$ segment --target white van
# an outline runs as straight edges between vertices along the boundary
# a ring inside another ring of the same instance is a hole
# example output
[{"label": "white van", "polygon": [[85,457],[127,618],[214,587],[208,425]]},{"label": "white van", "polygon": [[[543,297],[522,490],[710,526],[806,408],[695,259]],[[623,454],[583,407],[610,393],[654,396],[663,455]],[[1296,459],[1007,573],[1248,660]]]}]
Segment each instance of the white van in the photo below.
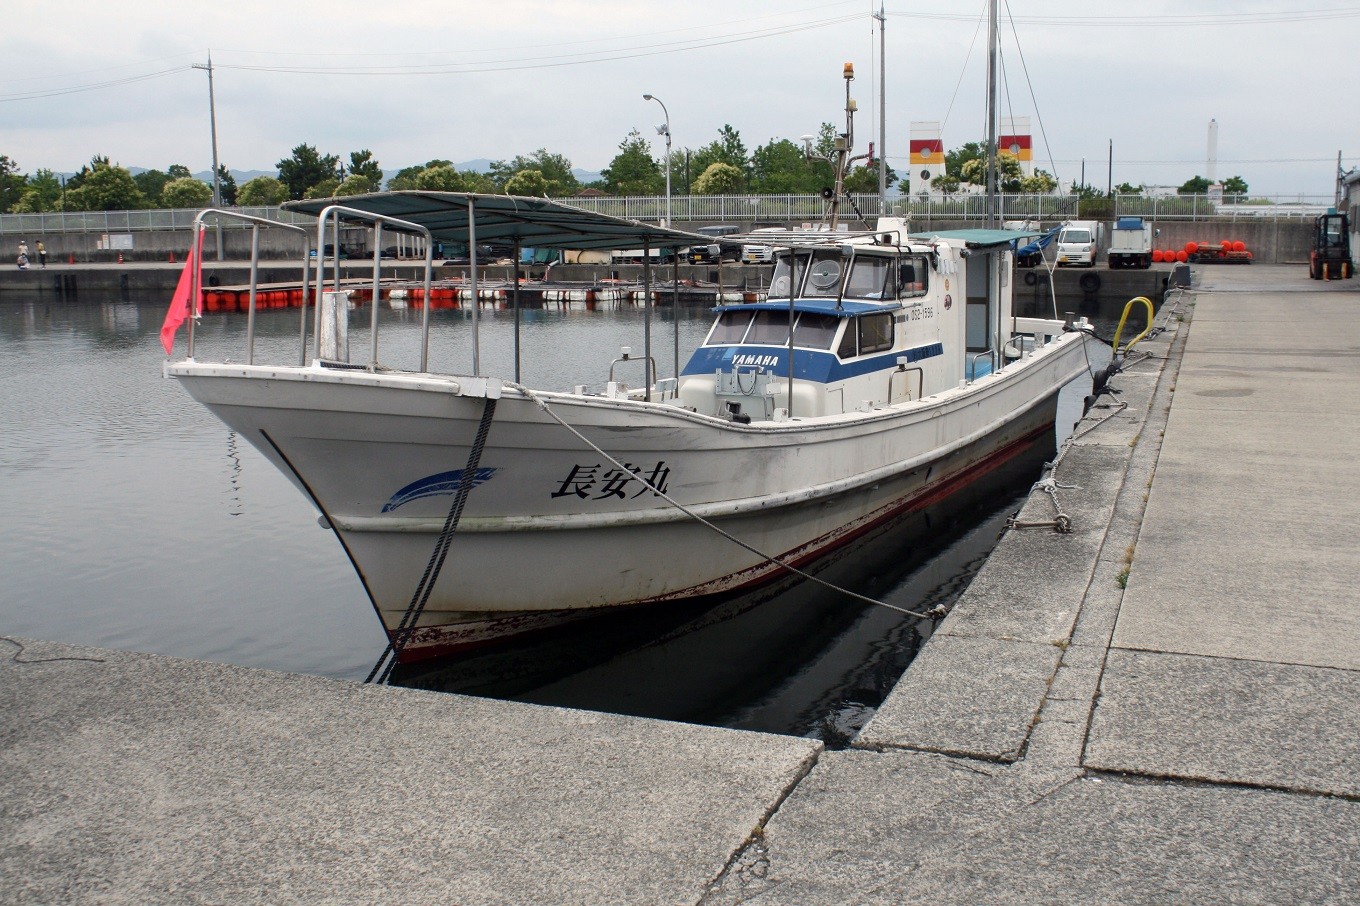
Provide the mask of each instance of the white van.
[{"label": "white van", "polygon": [[[742,244],[741,255],[741,262],[746,263],[768,264],[773,260],[773,246],[756,242],[748,242]],[[770,227],[753,230],[749,235],[753,237],[758,234],[787,233],[787,228],[781,227]]]},{"label": "white van", "polygon": [[1094,267],[1098,258],[1102,233],[1101,224],[1096,221],[1071,221],[1064,225],[1057,238],[1056,265],[1060,267],[1070,265]]}]

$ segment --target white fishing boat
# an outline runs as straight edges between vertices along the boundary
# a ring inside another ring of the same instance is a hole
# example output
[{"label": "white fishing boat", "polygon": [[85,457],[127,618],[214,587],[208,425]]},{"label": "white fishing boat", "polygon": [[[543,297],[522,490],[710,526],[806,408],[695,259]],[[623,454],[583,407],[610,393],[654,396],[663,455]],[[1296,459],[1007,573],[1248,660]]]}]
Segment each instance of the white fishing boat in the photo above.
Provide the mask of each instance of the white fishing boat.
[{"label": "white fishing boat", "polygon": [[[707,337],[677,375],[657,378],[648,323],[642,358],[648,377],[636,388],[614,380],[548,391],[480,372],[474,305],[472,369],[441,371],[426,362],[431,311],[425,306],[421,362],[407,371],[381,365],[376,304],[367,359],[345,358],[343,295],[315,286],[317,331],[303,309],[300,354],[293,363],[215,362],[195,358],[191,323],[189,356],[166,364],[166,372],[277,466],[309,497],[350,558],[403,662],[417,661],[601,611],[737,592],[769,582],[901,516],[960,490],[1052,433],[1059,390],[1088,370],[1082,326],[1012,313],[1012,230],[988,229],[913,235],[904,221],[881,219],[873,230],[841,231],[833,197],[826,230],[780,236],[767,299],[720,306]],[[695,243],[695,235],[597,215],[541,199],[399,191],[289,205],[320,217],[317,245],[343,220],[373,222],[375,249],[384,227],[448,242],[504,241],[539,248],[675,248]],[[847,131],[837,156],[837,194],[853,141],[847,80]]]}]

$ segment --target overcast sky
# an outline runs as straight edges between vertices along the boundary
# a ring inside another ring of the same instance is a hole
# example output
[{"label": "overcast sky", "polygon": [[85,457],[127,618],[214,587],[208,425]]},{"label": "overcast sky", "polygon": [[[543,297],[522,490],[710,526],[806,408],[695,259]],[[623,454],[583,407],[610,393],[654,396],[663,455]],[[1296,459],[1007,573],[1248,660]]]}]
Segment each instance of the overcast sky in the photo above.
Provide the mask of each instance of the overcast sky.
[{"label": "overcast sky", "polygon": [[[707,144],[725,122],[738,129],[749,151],[773,138],[795,138],[843,118],[842,62],[855,62],[858,151],[878,136],[878,0],[466,0],[153,2],[80,1],[9,9],[0,42],[0,149],[23,170],[74,171],[98,153],[128,167],[210,169],[207,73],[189,67],[213,57],[219,158],[230,169],[271,170],[300,142],[347,159],[350,151],[369,148],[387,173],[430,159],[506,159],[544,147],[591,171],[605,167],[634,127],[665,149],[653,126],[665,119],[653,93],[669,110],[674,152]],[[1354,108],[1360,78],[1360,6],[1337,0],[1139,0],[1011,0],[1000,4],[1004,89],[999,115],[1031,116],[1036,163],[1067,181],[1081,177],[1103,189],[1113,144],[1113,183],[1177,184],[1207,172],[1207,124],[1218,121],[1217,177],[1244,176],[1254,194],[1331,194],[1339,151],[1346,169],[1360,165],[1360,119]],[[910,121],[941,120],[947,149],[984,136],[985,0],[886,0],[886,146],[890,166],[906,171]]]}]

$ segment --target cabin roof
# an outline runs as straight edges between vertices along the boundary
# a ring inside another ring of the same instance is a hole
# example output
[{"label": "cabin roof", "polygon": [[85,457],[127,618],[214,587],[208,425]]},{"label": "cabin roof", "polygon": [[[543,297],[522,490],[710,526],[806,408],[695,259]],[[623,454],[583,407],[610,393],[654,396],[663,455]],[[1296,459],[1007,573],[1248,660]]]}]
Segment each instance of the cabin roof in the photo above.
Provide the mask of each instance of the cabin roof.
[{"label": "cabin roof", "polygon": [[[841,318],[847,318],[866,313],[889,312],[902,308],[901,303],[894,301],[883,303],[875,303],[851,300],[843,300],[838,308],[834,299],[813,299],[802,298],[794,300],[794,311],[826,314]],[[788,312],[790,302],[786,299],[768,299],[764,301],[737,303],[719,306],[715,311],[768,310]]]},{"label": "cabin roof", "polygon": [[319,216],[332,205],[396,218],[428,229],[435,240],[467,243],[470,224],[474,224],[477,244],[518,242],[522,247],[595,250],[678,247],[715,242],[714,237],[672,229],[638,221],[612,217],[543,198],[517,196],[423,191],[398,191],[332,198],[285,202],[284,209]]}]

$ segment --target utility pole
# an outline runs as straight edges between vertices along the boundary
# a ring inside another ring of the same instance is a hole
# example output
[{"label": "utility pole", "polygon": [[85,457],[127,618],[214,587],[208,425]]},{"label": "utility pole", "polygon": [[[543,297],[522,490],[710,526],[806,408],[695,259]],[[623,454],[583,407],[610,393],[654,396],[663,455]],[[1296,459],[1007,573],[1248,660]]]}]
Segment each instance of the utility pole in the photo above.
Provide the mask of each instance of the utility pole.
[{"label": "utility pole", "polygon": [[987,96],[987,142],[986,175],[987,185],[985,226],[989,228],[998,228],[997,193],[997,104],[996,92],[997,21],[997,5],[995,0],[990,0],[988,14],[988,38],[989,46],[987,72],[988,91]]},{"label": "utility pole", "polygon": [[[192,68],[206,70],[208,77],[208,81],[210,105],[210,121],[212,152],[213,197],[213,208],[222,208],[215,113],[215,99],[213,81],[213,69],[209,52],[206,65],[194,64]],[[224,239],[219,218],[216,227],[216,248],[217,258],[219,262],[224,260]]]},{"label": "utility pole", "polygon": [[1112,198],[1113,197],[1112,184],[1112,162],[1113,158],[1112,143],[1112,138],[1109,141],[1109,152],[1107,178],[1107,195]]},{"label": "utility pole", "polygon": [[879,210],[880,216],[887,214],[886,195],[887,188],[886,139],[886,107],[885,94],[886,88],[885,75],[886,71],[885,60],[885,30],[886,18],[883,0],[881,0],[879,13],[873,17],[878,20],[880,39],[879,113],[878,158],[878,182],[880,206]]}]

